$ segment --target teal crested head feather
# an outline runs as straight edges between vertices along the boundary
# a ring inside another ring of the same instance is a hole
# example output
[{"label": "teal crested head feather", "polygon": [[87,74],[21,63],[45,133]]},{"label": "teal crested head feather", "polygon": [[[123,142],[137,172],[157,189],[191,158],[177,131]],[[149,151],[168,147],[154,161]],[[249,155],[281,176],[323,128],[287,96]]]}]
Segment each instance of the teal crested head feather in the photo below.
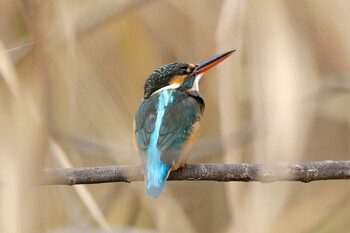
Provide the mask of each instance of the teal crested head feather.
[{"label": "teal crested head feather", "polygon": [[179,84],[180,84],[184,81],[186,77],[190,75],[196,67],[194,64],[192,64],[181,62],[175,62],[158,67],[157,69],[150,74],[145,83],[144,90],[144,99],[148,98],[155,92],[165,87],[169,86],[173,84],[174,87]]}]

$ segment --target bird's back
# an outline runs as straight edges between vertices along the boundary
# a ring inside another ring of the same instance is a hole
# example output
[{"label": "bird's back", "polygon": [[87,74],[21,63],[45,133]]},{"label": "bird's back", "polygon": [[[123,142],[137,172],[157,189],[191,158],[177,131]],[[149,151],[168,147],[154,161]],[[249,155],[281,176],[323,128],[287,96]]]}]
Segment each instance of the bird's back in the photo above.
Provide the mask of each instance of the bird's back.
[{"label": "bird's back", "polygon": [[199,93],[191,94],[176,90],[163,90],[154,94],[142,102],[137,112],[135,119],[135,136],[144,171],[147,193],[152,196],[159,196],[169,172],[176,169],[185,163],[188,156],[197,138],[199,131],[201,118],[204,107],[204,103]]}]

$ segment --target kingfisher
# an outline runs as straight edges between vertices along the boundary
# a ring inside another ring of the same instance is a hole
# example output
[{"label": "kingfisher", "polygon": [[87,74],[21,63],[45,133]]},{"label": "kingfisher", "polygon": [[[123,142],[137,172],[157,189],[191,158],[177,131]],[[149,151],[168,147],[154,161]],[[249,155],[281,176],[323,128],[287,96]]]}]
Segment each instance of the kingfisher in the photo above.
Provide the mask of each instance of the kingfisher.
[{"label": "kingfisher", "polygon": [[230,56],[236,50],[231,50],[214,56],[204,60],[196,64],[181,62],[172,63],[161,66],[151,73],[147,79],[144,86],[144,94],[142,102],[138,109],[135,117],[134,126],[135,140],[142,166],[145,182],[146,193],[151,196],[158,197],[170,172],[185,166],[190,153],[192,150],[199,135],[201,122],[205,106],[204,100],[199,91],[199,81],[204,73],[216,65]]}]

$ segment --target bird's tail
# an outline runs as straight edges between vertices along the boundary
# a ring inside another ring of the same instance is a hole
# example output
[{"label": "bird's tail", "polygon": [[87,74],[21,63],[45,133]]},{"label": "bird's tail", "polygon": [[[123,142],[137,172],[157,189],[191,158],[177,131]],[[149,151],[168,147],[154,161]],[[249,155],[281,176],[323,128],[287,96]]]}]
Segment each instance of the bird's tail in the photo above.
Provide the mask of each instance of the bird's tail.
[{"label": "bird's tail", "polygon": [[152,164],[152,166],[148,167],[146,167],[145,178],[145,185],[146,191],[149,196],[158,197],[160,194],[164,186],[164,184],[166,180],[170,169],[169,165],[162,163],[158,163],[160,164]]}]

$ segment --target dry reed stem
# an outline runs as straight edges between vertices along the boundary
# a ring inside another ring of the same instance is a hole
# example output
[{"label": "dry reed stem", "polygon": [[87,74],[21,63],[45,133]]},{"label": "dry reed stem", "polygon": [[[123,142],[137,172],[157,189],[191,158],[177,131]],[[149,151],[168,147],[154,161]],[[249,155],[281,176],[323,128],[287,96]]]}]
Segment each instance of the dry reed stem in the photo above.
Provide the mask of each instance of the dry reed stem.
[{"label": "dry reed stem", "polygon": [[[89,191],[88,191],[86,186],[74,186],[74,188],[77,193],[77,194],[81,200],[87,208],[92,216],[102,229],[106,230],[110,230],[110,227],[103,215],[103,214],[94,199]],[[50,148],[60,164],[62,166],[66,168],[71,168],[72,166],[69,160],[63,150],[54,140],[50,140]]]}]

